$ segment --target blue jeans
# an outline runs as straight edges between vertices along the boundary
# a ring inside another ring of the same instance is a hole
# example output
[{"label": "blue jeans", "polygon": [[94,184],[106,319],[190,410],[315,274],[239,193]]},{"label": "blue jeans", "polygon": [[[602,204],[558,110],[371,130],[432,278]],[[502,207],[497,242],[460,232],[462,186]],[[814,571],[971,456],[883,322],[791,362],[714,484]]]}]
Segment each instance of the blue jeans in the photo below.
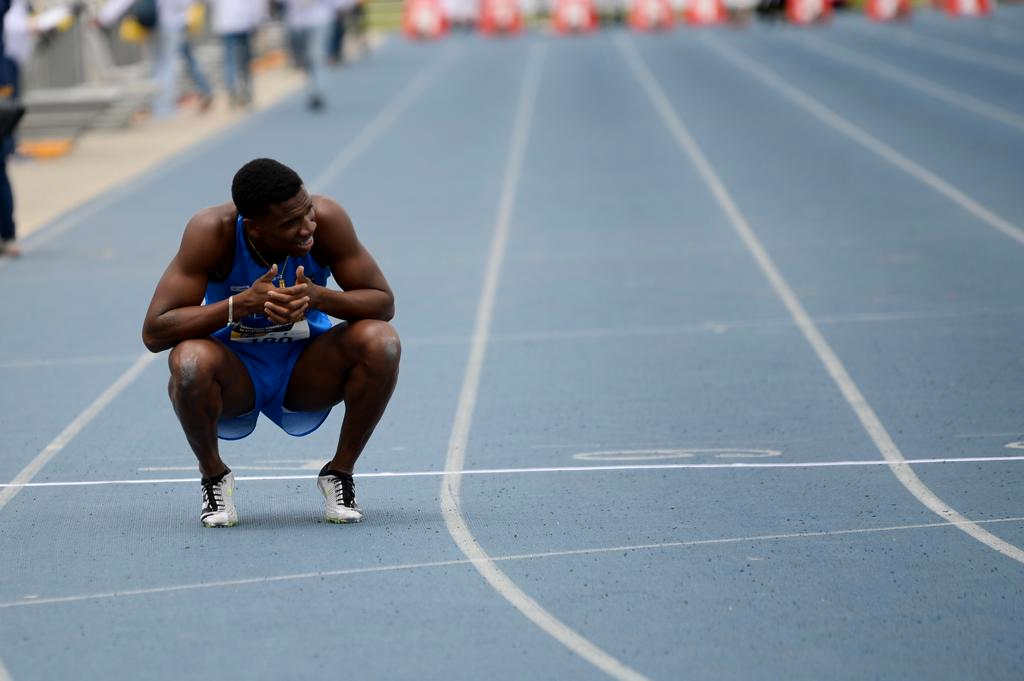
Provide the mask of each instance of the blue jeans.
[{"label": "blue jeans", "polygon": [[327,46],[327,55],[330,60],[336,63],[342,61],[344,54],[344,42],[346,23],[346,13],[341,10],[336,10],[335,14],[329,27],[329,36]]},{"label": "blue jeans", "polygon": [[[14,216],[14,200],[12,188],[7,172],[7,162],[8,156],[14,153],[16,145],[14,135],[9,135],[0,140],[0,242],[7,242],[15,239],[16,234]],[[20,73],[17,64],[7,56],[0,56],[0,84],[10,86],[12,98],[17,99],[20,95]]]},{"label": "blue jeans", "polygon": [[251,81],[251,63],[252,59],[251,42],[251,34],[247,32],[225,34],[221,36],[223,50],[224,74],[225,87],[233,101],[249,102],[252,96]]},{"label": "blue jeans", "polygon": [[297,29],[293,28],[289,30],[289,40],[294,64],[307,74],[307,95],[321,97],[323,92],[322,81],[322,75],[326,46],[326,26],[321,27]]},{"label": "blue jeans", "polygon": [[154,52],[154,77],[159,89],[153,107],[154,116],[167,116],[174,113],[177,99],[177,59],[179,55],[184,58],[187,71],[201,96],[208,99],[212,94],[212,90],[207,79],[201,71],[192,53],[191,45],[183,28],[165,28],[156,30],[151,39]]},{"label": "blue jeans", "polygon": [[7,173],[7,156],[5,154],[0,157],[0,241],[5,242],[10,241],[15,239],[14,205],[12,188]]}]

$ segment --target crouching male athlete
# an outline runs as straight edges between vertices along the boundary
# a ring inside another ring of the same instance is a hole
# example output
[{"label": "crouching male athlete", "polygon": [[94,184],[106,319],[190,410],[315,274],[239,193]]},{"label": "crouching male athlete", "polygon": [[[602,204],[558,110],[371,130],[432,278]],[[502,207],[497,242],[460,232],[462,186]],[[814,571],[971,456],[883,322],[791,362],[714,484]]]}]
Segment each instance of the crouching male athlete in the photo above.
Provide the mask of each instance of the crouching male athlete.
[{"label": "crouching male athlete", "polygon": [[[334,405],[345,402],[345,414],[336,453],[319,473],[318,486],[326,500],[326,520],[342,523],[359,521],[364,517],[356,501],[352,474],[355,463],[383,413],[397,381],[401,342],[389,321],[394,313],[393,293],[370,253],[359,242],[348,214],[338,203],[324,196],[310,196],[296,172],[271,159],[256,159],[243,166],[232,179],[232,202],[201,210],[188,221],[179,249],[159,281],[144,322],[142,336],[147,348],[155,353],[169,348],[169,396],[202,473],[202,523],[208,527],[233,526],[238,519],[233,499],[234,477],[220,457],[217,438],[238,439],[250,435],[261,412],[292,436],[304,436],[320,426]],[[326,288],[327,275],[331,274],[342,290]],[[332,327],[327,315],[344,321]]]}]

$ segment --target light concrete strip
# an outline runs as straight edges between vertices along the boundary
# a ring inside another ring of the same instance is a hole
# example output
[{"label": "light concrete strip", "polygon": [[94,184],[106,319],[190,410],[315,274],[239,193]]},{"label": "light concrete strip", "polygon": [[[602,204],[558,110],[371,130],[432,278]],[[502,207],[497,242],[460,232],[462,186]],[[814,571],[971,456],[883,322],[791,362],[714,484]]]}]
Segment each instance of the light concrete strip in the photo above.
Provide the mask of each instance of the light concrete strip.
[{"label": "light concrete strip", "polygon": [[67,446],[72,440],[155,360],[158,355],[147,352],[138,357],[131,367],[127,370],[105,390],[26,466],[15,477],[11,484],[0,489],[0,511],[40,472],[43,467]]},{"label": "light concrete strip", "polygon": [[[978,541],[1012,559],[1024,564],[1024,550],[998,537],[966,518],[939,498],[919,479],[842,363],[803,307],[792,288],[784,278],[700,148],[677,114],[632,43],[619,36],[618,46],[671,133],[696,166],[716,200],[807,340],[898,480],[920,502],[943,519],[956,523],[959,528]],[[768,72],[745,58],[737,62],[755,73]],[[733,52],[722,47],[722,53]],[[780,79],[772,73],[773,81]]]},{"label": "light concrete strip", "polygon": [[[446,567],[472,565],[473,561],[469,559],[448,560],[378,566],[205,582],[139,589],[43,598],[32,596],[16,601],[0,602],[0,609],[48,605],[184,592],[196,590],[270,584],[282,582]],[[835,537],[954,527],[957,523],[935,522],[865,528],[754,535],[748,536],[588,548],[489,557],[493,562],[510,562],[554,558],[722,545]],[[991,524],[1024,522],[1024,516],[974,521],[979,524]]]},{"label": "light concrete strip", "polygon": [[706,33],[702,36],[709,45],[731,63],[764,83],[798,106],[828,125],[930,187],[958,205],[971,214],[1019,243],[1024,245],[1024,229],[1010,222],[987,208],[942,178],[911,160],[785,80],[775,73]]},{"label": "light concrete strip", "polygon": [[944,57],[979,65],[992,69],[1000,70],[1017,75],[1024,75],[1024,62],[961,46],[953,42],[933,37],[925,37],[906,30],[897,32],[889,30],[881,31],[872,30],[866,25],[859,25],[853,22],[848,22],[844,25],[876,38],[881,37],[891,41],[895,40],[909,46]]},{"label": "light concrete strip", "polygon": [[[636,464],[488,469],[467,469],[447,471],[418,471],[355,473],[354,478],[452,477],[456,476],[599,472],[617,471],[727,469],[811,469],[890,466],[890,462],[882,459],[860,460],[797,462],[768,462],[750,463],[742,462],[720,463],[660,464]],[[0,489],[16,487],[41,488],[142,485],[157,484],[198,484],[199,477],[183,478],[156,478],[88,481],[59,481],[38,483],[26,482],[0,483]],[[903,464],[910,465],[1023,462],[1024,456],[999,456],[995,457],[925,458],[904,460]],[[300,475],[236,476],[236,482],[313,480],[316,474]],[[143,468],[138,470],[150,472],[189,472],[195,470],[195,466],[179,467]],[[269,470],[311,470],[308,466],[289,468],[275,468]],[[234,470],[257,470],[257,467],[239,467]]]},{"label": "light concrete strip", "polygon": [[533,46],[529,54],[518,106],[483,285],[477,308],[473,336],[448,447],[445,468],[446,473],[441,484],[441,507],[447,529],[457,545],[487,582],[503,597],[531,621],[570,650],[607,674],[622,681],[643,681],[645,677],[602,650],[556,618],[517,586],[494,562],[476,540],[468,526],[460,507],[461,483],[466,451],[491,324],[493,309],[510,229],[510,221],[516,196],[532,118],[538,93],[544,57],[544,47]]},{"label": "light concrete strip", "polygon": [[1024,130],[1024,116],[945,86],[880,60],[841,46],[833,42],[826,43],[806,33],[801,33],[799,41],[804,47],[833,60],[848,64],[916,90],[934,98],[975,113],[1018,130]]}]

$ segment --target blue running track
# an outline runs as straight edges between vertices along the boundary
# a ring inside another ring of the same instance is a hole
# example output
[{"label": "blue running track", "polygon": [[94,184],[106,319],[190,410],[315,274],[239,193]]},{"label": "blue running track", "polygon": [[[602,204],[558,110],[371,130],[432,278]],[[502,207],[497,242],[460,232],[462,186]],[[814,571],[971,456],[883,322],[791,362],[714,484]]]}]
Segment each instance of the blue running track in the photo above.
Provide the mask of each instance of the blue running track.
[{"label": "blue running track", "polygon": [[[772,26],[641,35],[614,29],[566,40],[538,31],[508,41],[461,35],[427,45],[392,39],[371,58],[332,77],[329,109],[313,116],[297,100],[281,104],[81,208],[28,240],[26,257],[0,265],[4,318],[0,349],[0,680],[143,679],[1020,679],[1024,663],[1024,359],[1024,9],[1006,6],[990,20],[956,21],[925,12],[906,25],[879,25],[848,15],[819,30]],[[145,354],[138,333],[152,290],[195,209],[226,200],[233,171],[254,156],[273,156],[295,167],[313,189],[340,199],[395,289],[404,353],[399,390],[357,468],[364,524],[327,525],[313,475],[334,448],[342,410],[311,436],[294,440],[262,421],[253,437],[221,446],[237,477],[238,527],[216,531],[200,527],[196,466],[166,398],[166,357]],[[898,68],[904,80],[851,61],[851,54]]]}]

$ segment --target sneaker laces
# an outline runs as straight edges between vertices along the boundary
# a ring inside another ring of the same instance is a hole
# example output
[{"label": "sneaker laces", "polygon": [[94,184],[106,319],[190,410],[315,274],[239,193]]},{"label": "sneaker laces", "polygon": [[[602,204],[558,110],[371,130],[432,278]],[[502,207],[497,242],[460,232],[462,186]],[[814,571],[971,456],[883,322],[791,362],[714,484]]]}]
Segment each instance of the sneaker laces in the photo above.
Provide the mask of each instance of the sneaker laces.
[{"label": "sneaker laces", "polygon": [[208,512],[215,512],[224,506],[222,481],[223,477],[218,480],[204,480],[201,484],[203,493],[204,507]]},{"label": "sneaker laces", "polygon": [[355,486],[353,476],[342,473],[331,473],[332,481],[336,502],[348,508],[353,508],[355,504]]}]

